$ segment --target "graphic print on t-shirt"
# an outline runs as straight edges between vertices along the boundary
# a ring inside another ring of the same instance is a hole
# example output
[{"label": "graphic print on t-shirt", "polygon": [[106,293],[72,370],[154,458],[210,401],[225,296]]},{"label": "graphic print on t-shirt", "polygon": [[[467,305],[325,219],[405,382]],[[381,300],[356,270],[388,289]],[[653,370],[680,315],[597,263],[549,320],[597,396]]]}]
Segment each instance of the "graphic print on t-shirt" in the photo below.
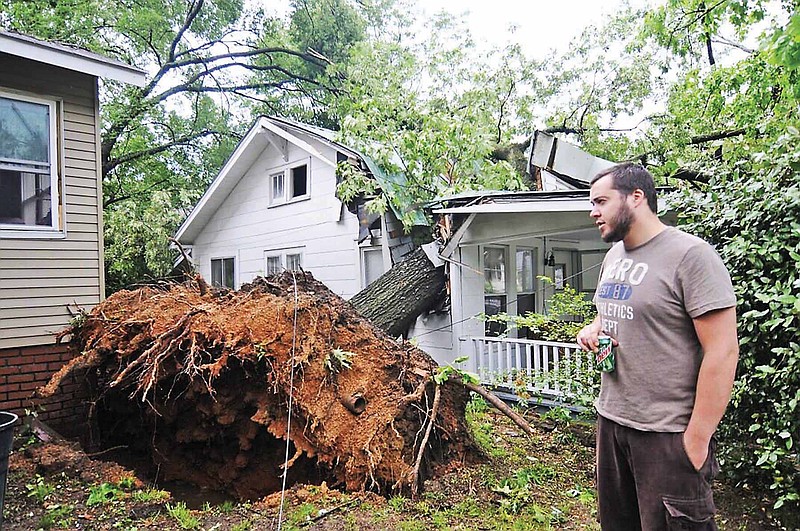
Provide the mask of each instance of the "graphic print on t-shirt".
[{"label": "graphic print on t-shirt", "polygon": [[627,258],[616,258],[603,272],[600,285],[597,290],[596,297],[596,304],[601,317],[602,329],[613,336],[617,336],[619,320],[634,320],[634,308],[624,302],[630,298],[636,286],[640,285],[647,274],[649,267],[646,262],[636,262]]}]

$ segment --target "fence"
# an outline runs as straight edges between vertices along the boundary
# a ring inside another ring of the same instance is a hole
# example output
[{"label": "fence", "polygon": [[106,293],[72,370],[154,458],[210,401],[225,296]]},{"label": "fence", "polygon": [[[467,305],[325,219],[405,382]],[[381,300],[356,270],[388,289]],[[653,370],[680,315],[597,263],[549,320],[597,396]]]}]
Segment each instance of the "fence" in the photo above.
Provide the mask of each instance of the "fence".
[{"label": "fence", "polygon": [[491,337],[471,337],[472,351],[469,360],[468,370],[477,374],[483,384],[507,389],[518,394],[523,390],[530,394],[566,400],[590,386],[594,376],[592,353],[583,352],[577,344],[534,340]]}]

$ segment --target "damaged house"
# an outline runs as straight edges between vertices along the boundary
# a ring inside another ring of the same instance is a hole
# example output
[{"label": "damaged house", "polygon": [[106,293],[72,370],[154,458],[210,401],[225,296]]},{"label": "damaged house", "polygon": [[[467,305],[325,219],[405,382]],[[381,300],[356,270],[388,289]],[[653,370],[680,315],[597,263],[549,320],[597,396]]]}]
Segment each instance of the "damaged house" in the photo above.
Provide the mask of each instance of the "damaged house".
[{"label": "damaged house", "polygon": [[[527,366],[534,367],[533,352],[541,350],[540,365],[547,366],[552,355],[574,347],[536,345],[512,331],[504,338],[479,318],[479,314],[545,312],[545,301],[565,282],[587,294],[594,291],[599,265],[608,246],[601,241],[589,215],[589,181],[599,171],[613,164],[543,132],[535,133],[531,144],[528,170],[537,190],[521,192],[473,192],[441,200],[430,212],[439,222],[441,242],[425,248],[428,260],[439,270],[448,269],[449,303],[413,316],[400,333],[412,339],[442,365],[460,356],[469,355],[471,369],[495,373],[516,364],[516,356],[531,358]],[[360,166],[379,180],[388,178],[368,158],[334,140],[334,132],[282,119],[263,116],[255,123],[175,237],[191,250],[192,260],[202,275],[217,284],[236,288],[258,276],[291,269],[308,271],[343,298],[362,297],[360,292],[412,251],[410,238],[404,235],[396,213],[368,217],[361,205],[343,205],[336,195],[336,163],[347,160]],[[551,286],[536,278],[541,274],[556,280]],[[412,274],[409,268],[399,278]]]},{"label": "damaged house", "polygon": [[411,238],[404,234],[397,215],[390,211],[383,215],[366,214],[363,204],[345,205],[336,196],[338,162],[351,162],[378,179],[389,179],[372,160],[334,140],[333,131],[274,117],[261,117],[256,121],[176,234],[175,239],[190,253],[192,262],[202,276],[214,284],[235,289],[259,276],[274,274],[284,270],[309,271],[338,295],[347,300],[375,280],[412,250]]}]

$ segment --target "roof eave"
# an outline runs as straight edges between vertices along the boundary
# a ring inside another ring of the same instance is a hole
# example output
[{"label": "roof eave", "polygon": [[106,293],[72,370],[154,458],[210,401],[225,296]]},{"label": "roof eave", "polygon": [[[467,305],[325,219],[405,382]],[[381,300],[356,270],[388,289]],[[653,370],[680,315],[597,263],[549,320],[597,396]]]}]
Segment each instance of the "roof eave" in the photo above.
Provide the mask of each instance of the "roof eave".
[{"label": "roof eave", "polygon": [[107,79],[111,79],[141,87],[146,84],[146,72],[137,68],[104,56],[83,50],[41,40],[25,35],[0,30],[0,52],[6,53],[43,63]]}]

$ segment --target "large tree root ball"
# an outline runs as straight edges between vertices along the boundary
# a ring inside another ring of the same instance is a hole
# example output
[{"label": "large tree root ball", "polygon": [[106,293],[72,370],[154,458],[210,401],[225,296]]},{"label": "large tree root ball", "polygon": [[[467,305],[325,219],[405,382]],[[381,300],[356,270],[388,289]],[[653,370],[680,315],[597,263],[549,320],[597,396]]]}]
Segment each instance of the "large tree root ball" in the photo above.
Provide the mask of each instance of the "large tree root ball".
[{"label": "large tree root ball", "polygon": [[[285,465],[288,482],[322,482],[352,490],[371,490],[383,493],[407,491],[429,476],[481,457],[467,431],[464,415],[468,392],[456,382],[447,382],[438,389],[432,379],[437,365],[428,355],[406,342],[396,342],[356,313],[351,306],[306,273],[287,273],[267,279],[259,279],[237,291],[212,291],[194,282],[116,292],[69,330],[77,357],[58,372],[40,392],[44,397],[58,392],[59,382],[69,374],[84,374],[93,384],[91,422],[96,445],[107,447],[122,443],[146,451],[164,479],[178,479],[246,498],[257,498],[280,488]],[[437,408],[433,408],[434,395],[440,394]]]}]

